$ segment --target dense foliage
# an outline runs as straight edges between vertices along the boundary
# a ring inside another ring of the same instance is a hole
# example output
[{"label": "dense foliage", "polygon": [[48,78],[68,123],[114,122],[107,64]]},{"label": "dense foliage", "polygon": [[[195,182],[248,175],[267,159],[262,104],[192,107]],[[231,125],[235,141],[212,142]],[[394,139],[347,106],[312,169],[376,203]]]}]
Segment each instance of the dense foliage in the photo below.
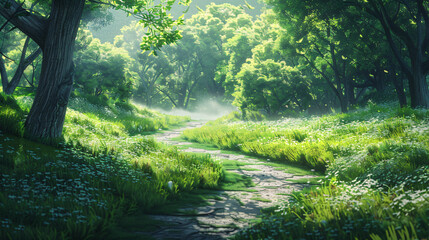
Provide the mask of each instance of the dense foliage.
[{"label": "dense foliage", "polygon": [[[141,52],[141,39],[147,39],[145,29],[135,22],[123,28],[112,44],[99,42],[83,25],[78,35],[75,58],[77,71],[74,94],[85,97],[98,104],[108,101],[125,102],[133,98],[148,106],[191,109],[204,99],[211,98],[235,104],[241,111],[244,119],[247,111],[259,111],[273,117],[295,114],[304,111],[312,113],[326,112],[339,107],[343,113],[370,100],[377,103],[397,98],[401,106],[407,106],[407,98],[411,100],[412,107],[425,106],[424,102],[427,97],[427,80],[416,83],[409,70],[415,62],[407,52],[412,53],[412,43],[405,41],[419,35],[416,27],[408,25],[407,18],[413,18],[408,12],[415,14],[414,18],[424,24],[426,9],[419,14],[420,4],[407,6],[401,2],[389,3],[371,1],[364,3],[359,1],[341,2],[329,1],[325,4],[320,1],[282,1],[268,0],[267,4],[272,5],[273,9],[263,9],[261,15],[253,17],[245,12],[253,7],[249,5],[234,6],[230,4],[210,5],[183,21],[184,26],[177,26],[182,39],[174,44],[162,47],[155,55],[148,52]],[[40,64],[29,65],[23,75],[28,81],[22,82],[20,86],[37,86]],[[7,43],[16,44],[16,37],[24,45],[25,36],[14,31],[14,34],[5,34]],[[3,51],[11,60],[18,62],[20,51],[6,46]],[[386,23],[377,14],[390,15],[396,5],[399,15],[390,17],[391,23]],[[103,22],[106,18],[93,13],[88,19]],[[10,76],[16,66],[10,60],[6,67]],[[423,62],[421,76],[426,75]],[[422,42],[427,41],[423,33]],[[419,92],[415,89],[420,83]]]}]

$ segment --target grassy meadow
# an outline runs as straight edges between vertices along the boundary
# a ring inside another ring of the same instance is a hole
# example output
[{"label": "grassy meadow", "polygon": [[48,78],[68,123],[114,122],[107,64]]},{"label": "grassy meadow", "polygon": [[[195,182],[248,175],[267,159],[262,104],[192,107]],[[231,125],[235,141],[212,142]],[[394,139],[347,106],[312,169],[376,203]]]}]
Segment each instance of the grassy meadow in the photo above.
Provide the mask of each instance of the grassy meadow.
[{"label": "grassy meadow", "polygon": [[[244,190],[253,183],[239,174],[225,174],[224,170],[238,163],[213,161],[209,156],[178,152],[177,148],[157,143],[149,134],[183,124],[189,118],[169,116],[131,104],[126,106],[97,106],[80,99],[72,99],[66,117],[63,137],[54,147],[23,140],[23,122],[32,100],[28,97],[8,97],[0,94],[0,239],[104,239],[109,236],[121,236],[121,232],[113,232],[123,219],[149,219],[131,216],[138,211],[146,213],[172,211],[185,201],[197,201],[196,196],[187,194],[196,189]],[[400,109],[391,104],[371,105],[348,113],[296,118],[285,118],[275,121],[240,121],[238,112],[211,122],[200,128],[183,131],[183,138],[217,148],[241,152],[267,160],[268,164],[287,163],[293,168],[298,167],[311,170],[324,177],[313,187],[292,194],[290,200],[277,207],[265,210],[261,221],[235,235],[233,239],[396,239],[427,239],[429,235],[429,127],[429,110]]]},{"label": "grassy meadow", "polygon": [[216,188],[223,173],[221,165],[213,161],[209,156],[184,153],[179,152],[176,148],[157,143],[154,139],[145,135],[189,121],[189,118],[168,116],[133,105],[127,109],[111,106],[97,106],[80,99],[73,99],[69,105],[64,128],[64,138],[54,147],[28,141],[22,138],[23,132],[23,122],[32,100],[28,97],[11,98],[0,94],[0,239],[105,239],[119,218],[129,215],[137,211],[149,212],[153,209],[176,199],[180,199],[182,194],[197,188]]},{"label": "grassy meadow", "polygon": [[399,109],[393,104],[371,105],[348,113],[334,114],[315,117],[285,118],[275,121],[247,122],[237,121],[235,113],[196,129],[186,130],[183,137],[189,140],[214,145],[219,148],[239,151],[269,160],[303,166],[325,174],[325,181],[320,181],[320,185],[292,195],[290,200],[274,210],[265,214],[263,221],[237,234],[234,239],[415,239],[427,239],[429,235],[429,171],[429,111],[406,108]]}]

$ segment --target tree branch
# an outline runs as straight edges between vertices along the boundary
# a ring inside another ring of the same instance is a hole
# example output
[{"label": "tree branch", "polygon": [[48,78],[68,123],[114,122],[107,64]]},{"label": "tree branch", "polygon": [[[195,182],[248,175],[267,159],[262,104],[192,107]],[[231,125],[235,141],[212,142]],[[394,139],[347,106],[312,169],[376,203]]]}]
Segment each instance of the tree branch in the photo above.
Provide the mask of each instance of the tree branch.
[{"label": "tree branch", "polygon": [[168,97],[168,98],[177,109],[177,105],[174,100],[168,93],[168,92],[165,91],[160,88],[161,87],[156,86],[156,89],[161,92]]},{"label": "tree branch", "polygon": [[14,0],[0,0],[0,14],[8,20],[12,24],[32,39],[42,48],[44,47],[45,38],[47,31],[47,19],[41,17],[31,13],[23,8]]},{"label": "tree branch", "polygon": [[428,49],[429,45],[429,18],[428,13],[423,5],[423,1],[419,1],[418,4],[418,9],[419,7],[422,14],[425,24],[424,28],[425,30],[425,34],[422,47],[424,52],[425,51]]},{"label": "tree branch", "polygon": [[341,99],[341,96],[339,91],[338,90],[325,74],[315,66],[313,62],[312,62],[304,55],[300,55],[303,56],[313,69],[321,75],[325,80],[338,98]]},{"label": "tree branch", "polygon": [[[386,19],[384,18],[384,14],[377,9],[377,5],[374,0],[370,1],[371,6],[372,5],[373,9],[366,8],[366,11],[378,19],[382,26],[384,31],[390,47],[401,68],[405,74],[410,79],[412,75],[410,67],[408,66],[396,45],[393,39],[392,32],[391,34],[391,29],[388,24]],[[409,46],[407,45],[407,47],[411,47]]]},{"label": "tree branch", "polygon": [[416,54],[412,51],[415,51],[416,47],[412,40],[412,39],[408,32],[401,29],[399,25],[395,24],[394,22],[387,12],[387,11],[383,3],[379,0],[379,6],[381,10],[381,13],[383,17],[383,22],[384,20],[387,24],[388,28],[397,36],[404,41],[404,42],[407,46],[408,50],[409,50],[411,55],[415,55]]},{"label": "tree branch", "polygon": [[26,59],[25,57],[30,39],[31,38],[27,37],[22,51],[20,61],[13,77],[10,82],[9,82],[4,62],[2,57],[0,57],[0,70],[2,81],[3,91],[7,94],[12,94],[18,85],[26,68],[40,55],[41,51],[41,49],[39,48],[29,56]]}]

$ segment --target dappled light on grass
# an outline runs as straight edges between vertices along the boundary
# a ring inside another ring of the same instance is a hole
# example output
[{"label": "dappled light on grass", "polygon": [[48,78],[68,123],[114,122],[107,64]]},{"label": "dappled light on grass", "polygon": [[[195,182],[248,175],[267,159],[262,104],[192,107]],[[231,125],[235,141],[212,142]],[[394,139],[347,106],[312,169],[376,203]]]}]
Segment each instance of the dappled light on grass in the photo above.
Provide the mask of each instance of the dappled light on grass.
[{"label": "dappled light on grass", "polygon": [[293,193],[293,198],[277,209],[266,214],[262,221],[254,226],[237,234],[234,239],[382,239],[399,237],[408,233],[409,238],[397,239],[415,239],[428,237],[429,213],[429,110],[415,110],[407,108],[398,109],[391,104],[379,104],[345,114],[335,114],[318,117],[296,118],[286,118],[276,121],[250,122],[232,121],[226,117],[223,121],[212,122],[201,128],[184,131],[184,137],[190,140],[210,144],[214,144],[220,148],[237,150],[279,162],[296,163],[315,169],[326,174],[325,180],[320,180],[321,186],[314,187],[306,191]]},{"label": "dappled light on grass", "polygon": [[[166,195],[155,194],[159,191],[160,185],[152,179],[151,175],[133,168],[126,162],[110,156],[100,156],[96,158],[91,155],[68,148],[58,149],[33,143],[1,134],[0,139],[0,144],[9,150],[0,155],[1,163],[0,168],[1,201],[0,210],[8,223],[1,226],[0,235],[3,239],[9,236],[15,239],[58,239],[62,235],[80,239],[93,233],[106,228],[114,222],[113,218],[122,211],[128,211],[132,205],[138,204],[142,208],[147,209],[158,203],[165,201]],[[123,199],[126,195],[128,200]]]},{"label": "dappled light on grass", "polygon": [[[138,209],[146,212],[171,200],[179,198],[183,192],[187,192],[197,188],[216,188],[222,176],[222,166],[207,155],[188,154],[179,152],[176,148],[157,143],[153,138],[142,136],[142,134],[166,128],[189,120],[188,118],[169,116],[136,106],[133,111],[93,105],[79,99],[74,99],[66,117],[63,142],[58,143],[58,148],[32,142],[0,132],[0,214],[2,218],[0,225],[0,239],[82,239],[98,237],[103,239],[109,232],[119,217],[133,213]],[[12,106],[21,114],[25,113],[26,98]],[[14,124],[15,119],[7,119],[7,124]]]}]

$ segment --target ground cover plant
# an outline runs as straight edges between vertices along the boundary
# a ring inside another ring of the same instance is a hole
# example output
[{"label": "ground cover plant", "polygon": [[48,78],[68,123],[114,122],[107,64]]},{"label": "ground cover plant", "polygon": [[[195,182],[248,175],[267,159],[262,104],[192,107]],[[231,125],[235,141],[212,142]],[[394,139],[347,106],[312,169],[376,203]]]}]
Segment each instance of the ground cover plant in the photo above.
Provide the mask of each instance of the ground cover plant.
[{"label": "ground cover plant", "polygon": [[182,193],[198,188],[216,188],[222,175],[221,165],[213,161],[209,156],[181,153],[176,148],[166,146],[140,134],[158,129],[164,129],[172,124],[177,124],[189,119],[171,117],[137,107],[131,112],[125,110],[95,106],[79,100],[72,101],[65,123],[64,140],[54,147],[28,141],[19,137],[22,133],[22,114],[26,113],[29,99],[25,97],[18,100],[1,95],[0,111],[2,120],[0,136],[0,209],[1,220],[0,225],[0,239],[103,239],[120,217],[138,211],[147,212],[155,206],[159,206],[180,197]]},{"label": "ground cover plant", "polygon": [[320,117],[294,118],[286,118],[276,121],[250,122],[224,121],[212,122],[201,128],[184,131],[184,137],[189,140],[212,144],[224,149],[233,149],[263,157],[274,161],[297,163],[326,174],[325,180],[320,180],[321,185],[305,191],[292,194],[290,201],[265,215],[263,221],[237,234],[234,239],[424,239],[428,237],[429,213],[429,111],[420,109],[398,108],[393,104],[370,105],[364,108],[348,113],[324,115]]}]

